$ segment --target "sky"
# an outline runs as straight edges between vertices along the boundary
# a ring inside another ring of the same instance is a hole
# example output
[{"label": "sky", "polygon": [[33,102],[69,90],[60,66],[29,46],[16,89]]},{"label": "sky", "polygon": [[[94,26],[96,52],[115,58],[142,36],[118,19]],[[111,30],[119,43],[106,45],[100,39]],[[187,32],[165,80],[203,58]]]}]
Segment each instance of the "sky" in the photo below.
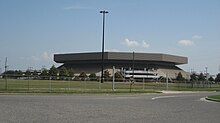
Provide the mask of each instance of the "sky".
[{"label": "sky", "polygon": [[188,57],[188,64],[178,66],[186,71],[204,72],[207,67],[208,72],[215,75],[220,72],[220,0],[0,0],[0,72],[4,72],[5,59],[8,58],[8,65],[10,70],[25,70],[29,68],[36,69],[49,68],[53,65],[60,66],[53,61],[53,55],[57,53],[99,52],[101,52],[102,32],[102,14],[99,13],[100,10],[107,10],[105,28],[105,51],[124,52],[162,53]]}]

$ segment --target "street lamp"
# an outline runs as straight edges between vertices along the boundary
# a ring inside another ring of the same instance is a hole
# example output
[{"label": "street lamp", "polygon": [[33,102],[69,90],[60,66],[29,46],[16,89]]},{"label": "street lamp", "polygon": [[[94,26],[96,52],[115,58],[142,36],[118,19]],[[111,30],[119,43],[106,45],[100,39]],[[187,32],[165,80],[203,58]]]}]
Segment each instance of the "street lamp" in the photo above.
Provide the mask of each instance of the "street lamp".
[{"label": "street lamp", "polygon": [[103,73],[105,72],[103,72],[104,66],[104,36],[105,22],[105,14],[109,13],[108,12],[108,11],[103,10],[99,12],[102,14],[103,14],[103,27],[102,40],[102,64],[101,77],[101,83],[103,83],[104,79]]}]

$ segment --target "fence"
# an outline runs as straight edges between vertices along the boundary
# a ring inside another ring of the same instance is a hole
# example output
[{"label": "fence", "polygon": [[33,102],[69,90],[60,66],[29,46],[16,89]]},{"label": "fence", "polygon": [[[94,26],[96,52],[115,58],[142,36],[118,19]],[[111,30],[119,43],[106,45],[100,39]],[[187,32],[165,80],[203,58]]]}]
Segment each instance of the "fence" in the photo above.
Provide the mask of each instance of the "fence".
[{"label": "fence", "polygon": [[[17,90],[24,91],[78,91],[83,92],[90,91],[111,91],[113,86],[112,85],[112,79],[110,78],[106,79],[105,83],[101,83],[99,78],[77,77],[72,77],[50,76],[13,76],[5,75],[0,78],[0,90],[3,91],[19,91]],[[113,88],[117,91],[144,91],[151,90],[155,91],[168,90],[180,90],[182,91],[193,90],[204,91],[202,90],[209,91],[220,91],[220,85],[216,83],[205,81],[207,82],[198,82],[200,81],[193,82],[189,81],[177,82],[170,82],[169,81],[168,86],[165,81],[160,81],[162,82],[156,81],[146,80],[135,82],[131,82],[128,80],[126,80],[118,78],[115,83]]]}]

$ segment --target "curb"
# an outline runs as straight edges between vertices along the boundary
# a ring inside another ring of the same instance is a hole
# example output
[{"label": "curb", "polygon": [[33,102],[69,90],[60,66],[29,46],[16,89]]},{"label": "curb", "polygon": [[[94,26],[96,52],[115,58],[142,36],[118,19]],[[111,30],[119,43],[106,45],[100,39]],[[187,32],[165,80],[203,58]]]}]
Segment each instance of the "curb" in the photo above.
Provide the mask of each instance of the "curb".
[{"label": "curb", "polygon": [[215,99],[211,98],[205,97],[206,100],[215,101],[216,102],[220,102],[220,100]]}]

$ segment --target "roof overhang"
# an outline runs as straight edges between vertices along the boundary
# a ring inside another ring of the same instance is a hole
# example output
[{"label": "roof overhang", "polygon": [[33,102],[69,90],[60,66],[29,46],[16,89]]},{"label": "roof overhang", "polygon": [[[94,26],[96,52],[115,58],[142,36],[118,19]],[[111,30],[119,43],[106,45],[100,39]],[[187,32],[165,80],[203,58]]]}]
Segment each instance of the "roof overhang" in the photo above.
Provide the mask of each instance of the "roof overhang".
[{"label": "roof overhang", "polygon": [[[157,53],[134,53],[134,60],[137,61],[147,61],[151,62],[152,61],[163,62],[167,62],[175,64],[175,65],[186,64],[188,63],[188,59],[187,57],[172,55]],[[78,53],[60,54],[55,54],[54,57],[54,61],[58,63],[68,63],[80,61],[101,61],[102,59],[102,53],[100,52],[91,52],[89,53]],[[104,58],[105,60],[114,61],[132,61],[133,59],[133,53],[123,52],[104,52]]]}]

